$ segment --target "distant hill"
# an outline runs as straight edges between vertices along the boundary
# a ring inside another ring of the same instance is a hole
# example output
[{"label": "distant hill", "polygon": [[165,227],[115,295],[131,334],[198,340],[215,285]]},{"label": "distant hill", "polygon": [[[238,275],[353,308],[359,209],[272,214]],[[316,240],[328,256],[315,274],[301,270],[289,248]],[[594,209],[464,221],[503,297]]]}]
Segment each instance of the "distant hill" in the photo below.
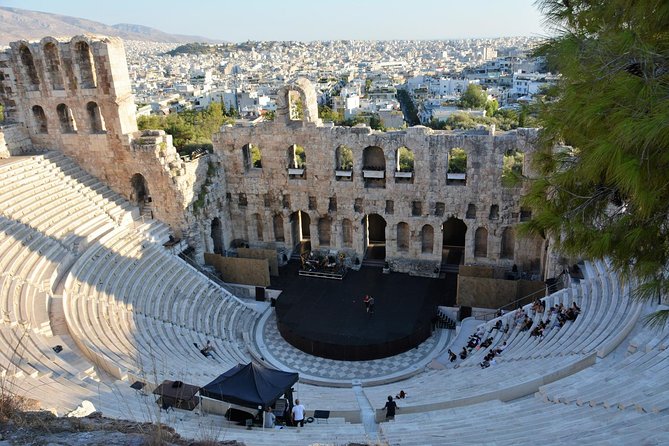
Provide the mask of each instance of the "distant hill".
[{"label": "distant hill", "polygon": [[192,36],[166,33],[156,29],[145,26],[132,24],[118,24],[112,26],[90,20],[67,16],[7,7],[0,7],[0,46],[4,46],[12,41],[24,39],[26,40],[39,39],[45,36],[72,36],[87,33],[120,37],[127,40],[152,41],[170,43],[202,42],[213,43],[221,42],[199,36]]}]

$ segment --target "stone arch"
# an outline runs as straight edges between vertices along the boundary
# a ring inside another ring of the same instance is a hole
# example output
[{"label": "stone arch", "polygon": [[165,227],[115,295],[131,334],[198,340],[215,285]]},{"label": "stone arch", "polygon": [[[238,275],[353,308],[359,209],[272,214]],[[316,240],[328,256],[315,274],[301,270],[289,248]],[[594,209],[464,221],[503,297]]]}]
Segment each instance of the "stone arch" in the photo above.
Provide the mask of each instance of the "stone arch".
[{"label": "stone arch", "polygon": [[331,242],[331,218],[326,216],[319,218],[318,222],[318,226],[319,246],[330,246]]},{"label": "stone arch", "polygon": [[405,146],[401,146],[395,152],[395,183],[412,183],[414,178],[414,172],[415,166],[414,162],[415,158],[413,151]]},{"label": "stone arch", "polygon": [[131,181],[131,185],[132,189],[130,202],[131,201],[140,206],[144,204],[145,202],[150,201],[150,196],[148,184],[144,176],[139,173],[137,173],[132,176]]},{"label": "stone arch", "polygon": [[342,219],[342,245],[345,247],[351,247],[353,242],[352,223],[350,219]]},{"label": "stone arch", "polygon": [[398,251],[408,251],[410,247],[410,229],[408,224],[404,222],[397,223],[397,247]]},{"label": "stone arch", "polygon": [[514,228],[510,227],[505,227],[502,232],[501,241],[500,258],[505,259],[514,259],[515,239],[515,232]]},{"label": "stone arch", "polygon": [[364,239],[365,255],[365,259],[385,260],[386,252],[386,233],[387,223],[385,219],[378,214],[373,213],[364,216],[362,220],[362,226]]},{"label": "stone arch", "polygon": [[43,44],[43,51],[45,56],[46,68],[51,84],[52,90],[64,90],[64,84],[62,74],[60,68],[60,60],[56,43],[50,41]]},{"label": "stone arch", "polygon": [[455,264],[460,264],[464,258],[464,253],[466,238],[467,227],[463,220],[453,217],[451,217],[442,224],[442,263]]},{"label": "stone arch", "polygon": [[36,133],[44,134],[48,133],[48,125],[46,116],[42,107],[38,105],[34,105],[32,108],[32,112],[33,116],[34,126]]},{"label": "stone arch", "polygon": [[254,224],[255,230],[255,236],[257,241],[264,241],[263,229],[263,221],[261,215],[258,213],[254,213],[252,216],[252,220]]},{"label": "stone arch", "polygon": [[23,69],[24,79],[24,84],[27,91],[35,91],[39,89],[40,81],[32,53],[26,44],[24,44],[19,47],[19,55]]},{"label": "stone arch", "polygon": [[488,232],[486,228],[482,227],[478,227],[475,232],[474,249],[474,257],[487,257]]},{"label": "stone arch", "polygon": [[89,44],[86,42],[81,40],[74,43],[75,60],[79,69],[80,81],[80,87],[87,89],[97,87],[97,82],[92,53]]},{"label": "stone arch", "polygon": [[216,254],[223,254],[224,249],[223,238],[223,227],[220,218],[217,217],[212,220],[211,225],[211,229],[210,234],[213,241],[213,252]]},{"label": "stone arch", "polygon": [[310,243],[311,236],[310,235],[310,217],[308,213],[300,210],[294,212],[290,215],[291,233],[293,242],[296,246],[299,243]]},{"label": "stone arch", "polygon": [[499,206],[496,204],[494,204],[490,206],[489,217],[490,220],[495,220],[499,218]]},{"label": "stone arch", "polygon": [[262,168],[262,156],[260,148],[256,145],[248,143],[242,147],[243,162],[246,172],[253,168],[260,169]]},{"label": "stone arch", "polygon": [[352,171],[354,163],[353,152],[351,148],[345,145],[341,145],[336,148],[335,153],[335,160],[336,170],[345,171]]},{"label": "stone arch", "polygon": [[432,225],[427,224],[422,227],[421,232],[421,252],[425,254],[430,254],[433,252],[434,238],[434,229]]},{"label": "stone arch", "polygon": [[318,110],[317,95],[312,83],[307,78],[298,78],[296,81],[280,89],[277,95],[277,102],[276,119],[283,119],[289,122],[291,121],[315,123],[320,126],[321,121],[318,117]]},{"label": "stone arch", "polygon": [[97,103],[93,101],[87,103],[86,108],[89,121],[90,128],[92,133],[105,133],[106,131],[104,119],[102,115],[101,111]]},{"label": "stone arch", "polygon": [[273,226],[275,241],[280,242],[284,242],[285,240],[284,229],[283,216],[277,213],[273,217]]},{"label": "stone arch", "polygon": [[57,106],[57,115],[59,120],[61,132],[64,133],[77,133],[77,128],[75,119],[71,109],[66,105],[66,104],[62,103]]},{"label": "stone arch", "polygon": [[363,175],[365,187],[372,188],[385,188],[385,177],[386,161],[384,152],[382,148],[377,146],[368,146],[363,149]]}]

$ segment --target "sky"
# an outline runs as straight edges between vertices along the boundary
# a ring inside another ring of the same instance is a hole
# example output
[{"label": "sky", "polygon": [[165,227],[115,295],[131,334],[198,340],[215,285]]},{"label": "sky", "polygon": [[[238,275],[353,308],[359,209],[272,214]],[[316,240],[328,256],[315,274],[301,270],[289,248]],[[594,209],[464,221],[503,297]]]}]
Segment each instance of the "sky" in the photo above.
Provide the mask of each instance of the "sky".
[{"label": "sky", "polygon": [[206,0],[194,1],[158,0],[0,0],[0,6],[5,6],[79,17],[108,24],[127,23],[149,26],[169,33],[194,35],[234,42],[253,40],[338,40],[444,39],[511,36],[545,36],[547,32],[542,26],[542,17],[533,0],[350,0]]}]

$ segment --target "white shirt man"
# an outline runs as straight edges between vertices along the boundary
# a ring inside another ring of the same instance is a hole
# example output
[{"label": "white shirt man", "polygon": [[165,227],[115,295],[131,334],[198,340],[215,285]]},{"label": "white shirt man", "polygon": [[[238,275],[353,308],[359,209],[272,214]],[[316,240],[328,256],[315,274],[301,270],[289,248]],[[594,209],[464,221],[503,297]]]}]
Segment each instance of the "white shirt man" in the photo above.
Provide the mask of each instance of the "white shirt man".
[{"label": "white shirt man", "polygon": [[299,399],[296,399],[295,402],[296,403],[292,410],[292,417],[293,423],[296,427],[299,424],[302,428],[304,425],[304,421],[305,407],[300,403]]}]

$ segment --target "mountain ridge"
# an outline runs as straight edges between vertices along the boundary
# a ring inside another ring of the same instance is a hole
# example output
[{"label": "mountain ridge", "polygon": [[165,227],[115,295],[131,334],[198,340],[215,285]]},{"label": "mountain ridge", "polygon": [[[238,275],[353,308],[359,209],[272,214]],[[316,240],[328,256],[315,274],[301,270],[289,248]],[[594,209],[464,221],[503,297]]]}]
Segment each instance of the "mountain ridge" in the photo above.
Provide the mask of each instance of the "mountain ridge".
[{"label": "mountain ridge", "polygon": [[167,33],[145,25],[121,23],[122,24],[109,25],[91,20],[75,17],[17,8],[0,6],[0,46],[6,46],[10,41],[39,39],[45,36],[71,36],[89,33],[94,34],[119,37],[125,40],[149,41],[178,44],[192,42],[215,43],[221,43],[222,41],[199,36],[195,36]]}]

